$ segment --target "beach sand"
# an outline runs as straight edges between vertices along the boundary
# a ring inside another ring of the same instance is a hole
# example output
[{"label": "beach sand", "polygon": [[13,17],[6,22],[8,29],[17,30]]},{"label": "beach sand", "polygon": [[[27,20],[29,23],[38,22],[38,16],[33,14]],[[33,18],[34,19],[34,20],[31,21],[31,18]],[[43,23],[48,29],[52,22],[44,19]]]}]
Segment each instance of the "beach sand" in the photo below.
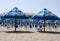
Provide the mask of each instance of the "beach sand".
[{"label": "beach sand", "polygon": [[[45,34],[44,32],[40,32],[35,29],[34,27],[33,29],[27,29],[27,30],[24,27],[19,29],[18,27],[17,30],[18,32],[13,32],[14,31],[14,28],[10,28],[8,29],[0,26],[0,41],[60,41],[60,28],[58,30],[57,29],[56,30],[51,30],[51,31],[54,31],[54,32],[46,32]],[[8,31],[10,31],[9,33]],[[50,31],[50,30],[49,30]],[[57,31],[57,32],[56,32]]]}]

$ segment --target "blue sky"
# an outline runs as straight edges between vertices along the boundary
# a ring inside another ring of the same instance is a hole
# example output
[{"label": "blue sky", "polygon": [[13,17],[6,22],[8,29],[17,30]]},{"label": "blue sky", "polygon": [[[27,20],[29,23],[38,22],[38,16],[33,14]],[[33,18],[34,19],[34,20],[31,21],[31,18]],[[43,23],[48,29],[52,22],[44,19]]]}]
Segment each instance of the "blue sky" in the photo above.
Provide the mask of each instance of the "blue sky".
[{"label": "blue sky", "polygon": [[44,8],[46,8],[51,11],[55,14],[60,17],[60,0],[0,0],[0,13],[7,12],[11,10],[12,8],[16,7],[23,11],[23,12],[30,13],[37,13],[43,9]]}]

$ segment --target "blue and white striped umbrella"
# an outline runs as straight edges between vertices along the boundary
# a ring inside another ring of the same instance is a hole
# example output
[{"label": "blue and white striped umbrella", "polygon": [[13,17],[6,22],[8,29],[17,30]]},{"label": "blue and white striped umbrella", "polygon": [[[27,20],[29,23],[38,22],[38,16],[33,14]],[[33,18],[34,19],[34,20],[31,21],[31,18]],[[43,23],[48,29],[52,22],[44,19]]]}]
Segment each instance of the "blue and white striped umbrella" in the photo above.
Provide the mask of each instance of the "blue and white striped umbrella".
[{"label": "blue and white striped umbrella", "polygon": [[45,8],[37,14],[32,17],[32,19],[35,19],[44,20],[44,32],[45,30],[45,20],[60,20],[60,18],[51,12],[49,11]]},{"label": "blue and white striped umbrella", "polygon": [[29,19],[29,16],[25,15],[23,12],[18,9],[19,8],[14,7],[13,9],[6,14],[2,16],[2,18],[7,19],[11,19],[11,18],[15,19],[14,23],[15,21],[15,32],[16,30],[16,29],[18,26],[16,19]]},{"label": "blue and white striped umbrella", "polygon": [[13,9],[6,14],[1,17],[8,18],[12,18],[23,19],[28,19],[30,17],[24,14],[26,13],[24,13],[17,8],[15,6]]},{"label": "blue and white striped umbrella", "polygon": [[38,19],[45,20],[43,19],[48,20],[60,20],[60,18],[56,16],[56,15],[49,11],[45,8],[37,14],[32,17],[32,19]]}]

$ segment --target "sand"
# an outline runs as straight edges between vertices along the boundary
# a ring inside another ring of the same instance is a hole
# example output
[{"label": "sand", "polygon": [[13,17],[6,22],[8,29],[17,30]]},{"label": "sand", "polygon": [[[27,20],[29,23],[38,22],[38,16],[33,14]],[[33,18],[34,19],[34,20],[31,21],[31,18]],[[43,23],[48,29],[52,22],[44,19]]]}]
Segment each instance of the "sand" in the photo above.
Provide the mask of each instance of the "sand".
[{"label": "sand", "polygon": [[[24,28],[25,29],[21,28],[20,27],[20,31],[18,27],[17,30],[18,31],[20,32],[12,32],[11,31],[15,30],[13,29],[15,28],[10,28],[8,29],[0,26],[0,41],[60,41],[60,28],[57,30],[52,30],[56,32],[51,33],[53,32],[48,33],[44,33],[38,32],[35,28],[31,29],[27,29],[27,30]],[[10,31],[10,32],[6,32],[9,31]],[[50,31],[50,30],[49,29],[49,31]]]}]

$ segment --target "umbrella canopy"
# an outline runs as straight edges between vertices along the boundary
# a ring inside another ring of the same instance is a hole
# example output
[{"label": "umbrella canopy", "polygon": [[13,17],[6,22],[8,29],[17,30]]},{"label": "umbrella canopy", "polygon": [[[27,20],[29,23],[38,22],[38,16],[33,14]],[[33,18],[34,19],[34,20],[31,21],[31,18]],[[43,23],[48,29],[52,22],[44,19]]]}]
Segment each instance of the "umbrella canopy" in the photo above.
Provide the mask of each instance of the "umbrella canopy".
[{"label": "umbrella canopy", "polygon": [[15,6],[13,9],[6,14],[1,17],[6,18],[11,18],[22,19],[28,19],[30,17],[26,15],[21,11],[17,8]]},{"label": "umbrella canopy", "polygon": [[60,18],[58,17],[54,14],[45,8],[37,14],[32,17],[32,19],[38,19],[45,20],[43,19],[48,20],[60,20]]},{"label": "umbrella canopy", "polygon": [[3,18],[11,18],[22,19],[28,19],[30,17],[23,15],[25,16],[17,16],[17,14],[12,14],[14,15],[4,15]]},{"label": "umbrella canopy", "polygon": [[15,13],[15,15],[17,11],[17,14],[24,15],[24,13],[16,7],[13,8],[13,9],[8,12],[9,13]]}]

